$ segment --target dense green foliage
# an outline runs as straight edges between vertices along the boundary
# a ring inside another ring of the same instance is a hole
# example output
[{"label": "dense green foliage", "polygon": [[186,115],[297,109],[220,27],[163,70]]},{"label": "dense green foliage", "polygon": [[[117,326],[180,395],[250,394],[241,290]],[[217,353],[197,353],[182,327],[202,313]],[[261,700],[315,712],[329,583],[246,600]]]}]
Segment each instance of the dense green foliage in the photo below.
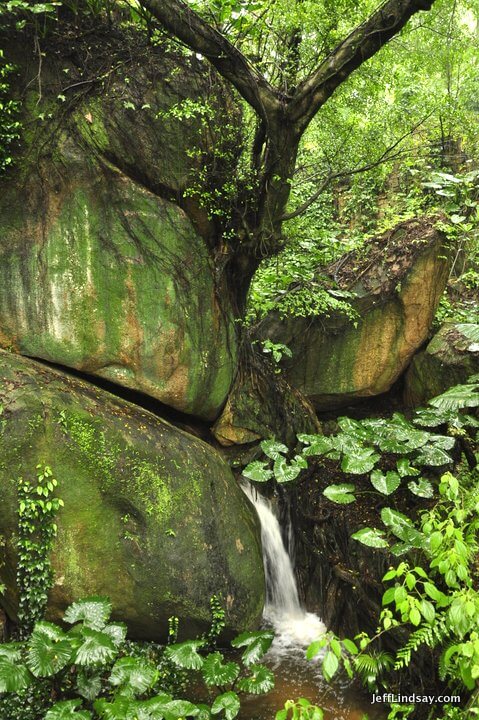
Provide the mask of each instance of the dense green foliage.
[{"label": "dense green foliage", "polygon": [[[233,720],[241,708],[241,693],[264,694],[274,687],[274,673],[259,662],[272,643],[273,633],[268,631],[242,633],[231,642],[241,653],[241,661],[229,661],[213,646],[224,624],[224,613],[215,597],[212,602],[213,624],[209,634],[195,640],[176,642],[178,624],[174,617],[170,624],[170,643],[164,647],[152,644],[135,644],[126,642],[127,627],[123,624],[110,621],[111,605],[106,598],[92,597],[74,603],[66,610],[63,621],[72,628],[66,632],[61,626],[41,620],[37,622],[27,641],[0,645],[0,704],[0,711],[7,712],[12,720],[18,711],[23,712],[19,717],[43,717],[47,720],[91,720],[96,717],[105,720],[179,720],[190,716],[205,720],[216,717]],[[199,672],[206,689],[207,703],[197,703],[178,697],[189,688],[195,671]],[[31,691],[36,688],[39,693],[36,704],[32,702]]]}]

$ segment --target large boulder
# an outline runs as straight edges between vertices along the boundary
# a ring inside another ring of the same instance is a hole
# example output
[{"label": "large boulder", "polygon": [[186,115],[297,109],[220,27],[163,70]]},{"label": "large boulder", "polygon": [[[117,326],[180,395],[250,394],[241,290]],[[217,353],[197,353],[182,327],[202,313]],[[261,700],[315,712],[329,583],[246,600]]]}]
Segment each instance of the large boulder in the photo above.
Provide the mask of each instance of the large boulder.
[{"label": "large boulder", "polygon": [[444,392],[450,387],[462,383],[466,383],[469,377],[479,373],[479,325],[467,323],[458,324],[445,323],[428,344],[425,350],[415,355],[406,375],[405,382],[405,399],[408,404],[415,406],[425,403],[433,397]]},{"label": "large boulder", "polygon": [[49,597],[48,617],[56,620],[71,601],[94,594],[108,595],[112,600],[115,616],[127,622],[132,638],[163,639],[170,615],[178,615],[183,635],[205,630],[209,620],[209,599],[216,593],[227,607],[227,629],[231,632],[255,627],[261,618],[264,599],[264,580],[260,536],[256,514],[239,487],[227,465],[211,447],[145,411],[98,388],[17,355],[0,351],[0,404],[3,410],[0,439],[0,533],[3,539],[0,579],[8,587],[0,602],[9,615],[15,619],[18,597],[16,586],[17,480],[20,476],[34,482],[37,464],[50,466],[58,483],[57,494],[65,502],[57,517],[58,532],[52,556],[54,583]]},{"label": "large boulder", "polygon": [[[38,106],[31,77],[35,64],[28,61],[32,46],[18,41],[12,56],[21,70],[19,85],[29,88],[25,102],[23,150],[10,177],[0,183],[0,347],[93,374],[147,394],[176,409],[211,421],[217,417],[226,399],[236,369],[236,344],[233,314],[220,279],[216,277],[210,241],[212,224],[198,197],[213,151],[216,116],[235,112],[220,83],[215,83],[214,98],[206,69],[196,59],[172,56],[164,48],[148,49],[130,39],[131,57],[125,60],[123,40],[104,38],[112,68],[94,82],[83,77],[91,78],[94,68],[87,67],[92,51],[75,40],[76,53],[86,56],[75,63],[62,41],[47,54],[42,67],[42,98]],[[204,120],[205,102],[209,121],[206,130]]]},{"label": "large boulder", "polygon": [[287,345],[292,352],[292,358],[283,358],[282,363],[286,379],[310,399],[316,409],[323,411],[343,406],[357,399],[371,397],[388,391],[408,365],[413,355],[427,338],[436,308],[447,281],[449,264],[445,234],[436,227],[437,218],[423,218],[402,223],[387,233],[370,241],[359,250],[349,254],[333,265],[322,270],[340,289],[353,294],[351,305],[356,314],[355,320],[339,314],[331,317],[295,317],[281,318],[273,314],[264,320],[259,329],[260,336]]}]

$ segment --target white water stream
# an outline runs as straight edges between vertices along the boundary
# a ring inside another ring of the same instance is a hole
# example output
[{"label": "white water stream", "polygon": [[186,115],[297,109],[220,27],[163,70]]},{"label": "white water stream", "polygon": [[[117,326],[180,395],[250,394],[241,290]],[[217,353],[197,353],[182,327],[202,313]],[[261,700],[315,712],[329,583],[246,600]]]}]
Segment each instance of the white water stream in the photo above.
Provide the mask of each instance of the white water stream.
[{"label": "white water stream", "polygon": [[[276,634],[271,653],[279,655],[300,650],[304,658],[304,649],[314,640],[318,639],[327,630],[317,615],[308,612],[301,606],[292,561],[284,542],[279,522],[274,512],[272,503],[258,493],[256,489],[248,484],[243,484],[242,489],[253,504],[260,520],[263,555],[266,583],[266,602],[263,613],[266,622],[272,625]],[[293,535],[289,520],[286,532],[290,546]]]}]

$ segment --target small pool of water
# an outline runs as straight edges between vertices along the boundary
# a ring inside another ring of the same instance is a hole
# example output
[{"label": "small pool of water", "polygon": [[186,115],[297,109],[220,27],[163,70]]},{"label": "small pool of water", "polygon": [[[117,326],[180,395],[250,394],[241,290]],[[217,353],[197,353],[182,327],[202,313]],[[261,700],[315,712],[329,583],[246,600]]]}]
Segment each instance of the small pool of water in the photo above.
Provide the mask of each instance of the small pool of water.
[{"label": "small pool of water", "polygon": [[326,720],[362,720],[365,716],[370,720],[385,720],[387,712],[380,713],[377,706],[370,705],[369,698],[357,685],[348,681],[328,685],[322,677],[319,662],[305,660],[303,655],[296,654],[284,655],[281,659],[270,652],[263,662],[275,672],[275,687],[268,695],[258,696],[243,696],[240,715],[239,720],[273,720],[277,711],[282,708],[287,700],[304,697],[323,708]]},{"label": "small pool of water", "polygon": [[261,534],[267,591],[266,604],[263,613],[265,624],[274,630],[275,638],[270,650],[261,662],[275,672],[275,688],[266,695],[243,697],[239,720],[273,720],[277,711],[283,708],[286,701],[303,697],[324,709],[326,720],[383,720],[388,714],[370,703],[370,698],[356,685],[348,680],[339,680],[333,685],[329,685],[324,681],[321,670],[321,656],[309,662],[305,655],[307,647],[326,633],[326,628],[318,616],[305,610],[300,603],[291,556],[294,550],[293,534],[290,518],[286,517],[286,526],[281,528],[272,502],[258,493],[256,489],[248,485],[242,485],[243,490],[255,508],[261,525]]}]

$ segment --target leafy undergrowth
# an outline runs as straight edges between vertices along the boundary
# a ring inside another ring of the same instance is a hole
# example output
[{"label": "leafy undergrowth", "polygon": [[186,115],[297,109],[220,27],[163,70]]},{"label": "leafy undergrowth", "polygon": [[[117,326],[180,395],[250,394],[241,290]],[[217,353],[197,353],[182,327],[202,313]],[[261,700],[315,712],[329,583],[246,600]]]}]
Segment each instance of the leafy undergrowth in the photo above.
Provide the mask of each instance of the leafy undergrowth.
[{"label": "leafy undergrowth", "polygon": [[[244,632],[230,643],[241,652],[240,662],[229,662],[215,647],[215,642],[224,624],[224,613],[216,598],[212,599],[213,623],[209,633],[195,640],[176,643],[178,624],[176,617],[170,620],[169,645],[161,646],[151,643],[131,643],[126,640],[127,627],[122,623],[110,622],[112,607],[107,598],[91,597],[74,603],[66,610],[63,620],[70,630],[46,621],[37,622],[30,637],[24,642],[12,642],[0,645],[0,716],[12,720],[180,720],[192,717],[202,720],[218,719],[233,720],[239,713],[242,693],[258,695],[269,692],[274,686],[273,672],[259,662],[272,643],[272,631]],[[185,691],[199,674],[210,698],[208,704],[185,700]]]}]

